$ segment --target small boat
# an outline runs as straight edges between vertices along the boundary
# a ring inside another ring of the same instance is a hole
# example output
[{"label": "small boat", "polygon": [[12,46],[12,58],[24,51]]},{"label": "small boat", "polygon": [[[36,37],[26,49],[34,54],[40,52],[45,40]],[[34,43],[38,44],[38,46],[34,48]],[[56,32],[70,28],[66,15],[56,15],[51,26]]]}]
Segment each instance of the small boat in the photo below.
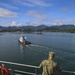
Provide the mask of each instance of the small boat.
[{"label": "small boat", "polygon": [[26,37],[22,36],[21,36],[18,41],[21,43],[27,45],[32,43],[28,41],[27,42]]},{"label": "small boat", "polygon": [[37,34],[42,34],[42,32],[37,32]]}]

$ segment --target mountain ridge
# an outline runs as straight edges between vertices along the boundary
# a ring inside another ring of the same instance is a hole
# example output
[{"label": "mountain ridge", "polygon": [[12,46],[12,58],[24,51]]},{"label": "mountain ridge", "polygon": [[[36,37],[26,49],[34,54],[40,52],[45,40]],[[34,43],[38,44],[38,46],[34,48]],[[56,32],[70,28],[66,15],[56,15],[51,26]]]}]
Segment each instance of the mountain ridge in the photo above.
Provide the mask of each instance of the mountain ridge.
[{"label": "mountain ridge", "polygon": [[41,31],[50,31],[55,32],[53,31],[58,32],[65,31],[69,32],[67,31],[75,32],[75,26],[71,24],[69,25],[62,25],[58,26],[60,25],[50,26],[45,25],[33,26],[28,26],[30,25],[26,26],[12,26],[6,27],[0,26],[0,32],[1,30],[4,31],[24,31],[28,32]]}]

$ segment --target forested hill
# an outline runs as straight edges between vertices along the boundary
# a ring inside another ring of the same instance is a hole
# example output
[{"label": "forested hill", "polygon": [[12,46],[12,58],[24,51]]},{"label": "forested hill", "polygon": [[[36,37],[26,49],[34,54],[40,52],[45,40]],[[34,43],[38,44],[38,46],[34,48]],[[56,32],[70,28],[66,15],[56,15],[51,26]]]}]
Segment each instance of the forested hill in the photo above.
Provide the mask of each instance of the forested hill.
[{"label": "forested hill", "polygon": [[11,31],[9,32],[14,31],[20,31],[31,32],[38,31],[42,31],[55,32],[75,32],[75,26],[73,25],[59,25],[61,26],[55,25],[56,26],[52,25],[50,26],[44,25],[41,25],[37,26],[12,26],[6,27],[0,26],[0,31],[2,32]]}]

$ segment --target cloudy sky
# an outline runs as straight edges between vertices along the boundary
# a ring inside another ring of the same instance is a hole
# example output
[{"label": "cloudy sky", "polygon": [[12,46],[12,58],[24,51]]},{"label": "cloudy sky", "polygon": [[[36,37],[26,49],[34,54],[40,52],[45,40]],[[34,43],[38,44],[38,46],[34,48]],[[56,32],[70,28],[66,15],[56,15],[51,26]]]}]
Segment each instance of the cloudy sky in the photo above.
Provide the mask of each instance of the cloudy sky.
[{"label": "cloudy sky", "polygon": [[53,25],[70,24],[74,24],[75,26],[75,0],[0,0],[0,25],[3,26],[15,26],[30,25],[38,25],[40,24]]}]

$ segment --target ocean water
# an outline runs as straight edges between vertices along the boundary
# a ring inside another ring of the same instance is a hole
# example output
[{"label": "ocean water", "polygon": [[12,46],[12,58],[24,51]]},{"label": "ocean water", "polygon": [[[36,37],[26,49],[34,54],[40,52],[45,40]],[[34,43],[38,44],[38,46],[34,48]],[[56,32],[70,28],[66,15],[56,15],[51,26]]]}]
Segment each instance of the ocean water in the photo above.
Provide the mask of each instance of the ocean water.
[{"label": "ocean water", "polygon": [[[44,32],[41,34],[34,34],[36,33],[25,34],[27,33],[23,34],[25,33],[20,34],[12,33],[0,33],[0,61],[5,61],[18,63],[32,65],[39,66],[39,65],[42,61],[43,60],[47,59],[48,57],[48,52],[53,51],[54,51],[56,55],[54,60],[61,66],[63,70],[71,71],[75,71],[75,34],[73,33],[62,33],[48,32]],[[31,42],[31,44],[29,45],[24,45],[19,43],[18,40],[21,35],[28,37],[26,39],[26,40]],[[75,75],[73,74],[66,73],[60,72],[62,73],[56,74],[59,75]],[[17,69],[25,70],[24,68],[20,69],[22,68],[20,67]]]}]

